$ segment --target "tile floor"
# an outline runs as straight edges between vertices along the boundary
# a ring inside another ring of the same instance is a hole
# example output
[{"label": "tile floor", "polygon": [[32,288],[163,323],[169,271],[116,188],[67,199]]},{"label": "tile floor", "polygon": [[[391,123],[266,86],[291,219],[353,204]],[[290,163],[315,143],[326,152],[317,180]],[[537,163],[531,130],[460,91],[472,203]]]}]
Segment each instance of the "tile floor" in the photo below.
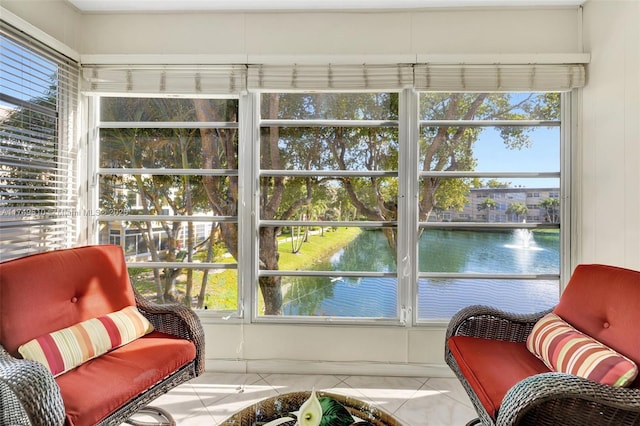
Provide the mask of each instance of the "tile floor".
[{"label": "tile floor", "polygon": [[405,426],[446,426],[463,425],[476,416],[468,397],[457,380],[452,378],[352,376],[332,375],[250,374],[215,373],[209,372],[172,390],[155,401],[153,405],[161,407],[171,412],[179,426],[219,425],[225,419],[246,406],[265,398],[288,392],[314,389],[352,396],[375,405],[391,414]]}]

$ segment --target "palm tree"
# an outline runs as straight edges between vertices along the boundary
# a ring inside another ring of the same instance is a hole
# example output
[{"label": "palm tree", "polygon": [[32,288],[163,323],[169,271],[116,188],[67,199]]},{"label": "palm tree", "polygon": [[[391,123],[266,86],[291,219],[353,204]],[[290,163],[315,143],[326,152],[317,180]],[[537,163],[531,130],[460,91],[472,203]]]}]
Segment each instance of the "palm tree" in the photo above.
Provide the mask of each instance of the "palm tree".
[{"label": "palm tree", "polygon": [[488,213],[489,210],[494,210],[497,208],[498,204],[496,201],[490,198],[485,198],[477,207],[479,211],[486,211],[486,219],[488,223],[490,217]]},{"label": "palm tree", "polygon": [[515,215],[515,221],[520,223],[520,219],[522,216],[526,217],[527,213],[528,215],[529,210],[525,204],[521,202],[514,202],[507,207],[506,213],[510,215]]},{"label": "palm tree", "polygon": [[552,223],[559,223],[559,198],[549,198],[540,202],[540,207],[545,210],[545,221]]}]

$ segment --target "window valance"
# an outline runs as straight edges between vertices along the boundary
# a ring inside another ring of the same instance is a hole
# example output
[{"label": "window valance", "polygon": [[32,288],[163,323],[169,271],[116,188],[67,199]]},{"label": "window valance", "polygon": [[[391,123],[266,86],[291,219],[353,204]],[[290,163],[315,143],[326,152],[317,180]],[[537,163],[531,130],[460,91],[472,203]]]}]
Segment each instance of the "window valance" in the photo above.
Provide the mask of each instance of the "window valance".
[{"label": "window valance", "polygon": [[541,64],[511,65],[500,64],[492,65],[471,65],[467,64],[451,65],[437,65],[421,64],[414,67],[414,87],[418,90],[441,91],[566,91],[584,86],[585,82],[585,67],[581,64]]},{"label": "window valance", "polygon": [[134,95],[179,95],[194,96],[238,94],[246,90],[246,65],[214,66],[124,66],[84,66],[82,76],[82,91],[91,94],[116,94],[121,96]]},{"label": "window valance", "polygon": [[375,65],[369,64],[347,65],[304,65],[294,64],[292,65],[250,65],[248,69],[248,89],[266,91],[273,90],[284,91],[307,90],[365,91],[378,90],[395,90],[410,87],[413,83],[413,65]]},{"label": "window valance", "polygon": [[246,90],[257,91],[370,91],[399,90],[410,87],[427,91],[566,91],[585,86],[586,73],[584,64],[505,64],[483,65],[461,64],[406,64],[384,65],[367,64],[347,65],[302,65],[298,64],[282,65],[258,65],[188,66],[84,66],[82,74],[82,89],[84,93],[93,94],[164,96],[169,95],[202,96],[238,94]]}]

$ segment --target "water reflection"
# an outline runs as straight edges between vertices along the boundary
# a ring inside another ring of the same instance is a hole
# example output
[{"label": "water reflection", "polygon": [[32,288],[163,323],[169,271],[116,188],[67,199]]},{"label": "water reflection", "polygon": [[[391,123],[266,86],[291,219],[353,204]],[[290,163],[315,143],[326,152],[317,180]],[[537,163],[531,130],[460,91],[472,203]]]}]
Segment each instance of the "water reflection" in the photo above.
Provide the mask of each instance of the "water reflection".
[{"label": "water reflection", "polygon": [[559,231],[533,233],[533,240],[529,242],[529,246],[537,248],[529,253],[515,248],[515,236],[513,231],[473,231],[429,230],[424,232],[419,244],[419,270],[423,272],[438,272],[528,274],[559,274]]},{"label": "water reflection", "polygon": [[[283,277],[284,293],[284,306],[283,311],[285,315],[326,316],[348,316],[378,318],[392,318],[396,316],[397,282],[395,278],[347,277],[337,275],[332,277]],[[392,272],[396,270],[395,262],[384,235],[378,231],[363,231],[352,243],[312,266],[311,270],[322,271],[359,271]]]},{"label": "water reflection", "polygon": [[[381,231],[364,231],[352,243],[313,266],[313,270],[339,272],[333,277],[284,277],[284,314],[288,315],[385,318],[397,317],[397,282],[396,278],[348,277],[340,276],[339,271],[365,271],[388,272],[396,271],[396,264]],[[420,239],[418,248],[419,270],[423,272],[436,272],[532,274],[559,274],[559,231],[524,233],[508,231],[502,232],[426,230]],[[556,303],[558,296],[558,282],[553,280],[479,280],[421,279],[418,284],[418,311],[421,318],[447,318],[464,306],[477,303],[488,304],[521,313],[544,309]]]},{"label": "water reflection", "polygon": [[559,295],[558,281],[552,280],[488,280],[466,279],[446,280],[420,279],[418,285],[418,310],[420,318],[439,319],[448,319],[460,309],[468,305],[477,304],[497,307],[510,312],[521,313],[529,313],[541,311],[551,307],[557,303]]}]

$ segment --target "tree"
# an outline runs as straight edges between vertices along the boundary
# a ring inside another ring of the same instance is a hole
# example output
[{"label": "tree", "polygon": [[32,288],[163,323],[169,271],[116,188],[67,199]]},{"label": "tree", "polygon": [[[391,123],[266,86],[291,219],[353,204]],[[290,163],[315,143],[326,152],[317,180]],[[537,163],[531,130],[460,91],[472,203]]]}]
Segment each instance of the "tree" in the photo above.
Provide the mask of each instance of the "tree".
[{"label": "tree", "polygon": [[540,207],[545,210],[545,221],[551,223],[559,223],[559,198],[549,198],[540,202]]},{"label": "tree", "polygon": [[[192,128],[164,128],[127,128],[105,129],[101,130],[101,162],[103,167],[128,168],[179,168],[184,169],[199,168],[202,156],[199,130]],[[140,208],[130,212],[151,215],[166,214],[167,210],[173,215],[185,217],[208,210],[203,185],[203,178],[198,176],[159,174],[133,174],[127,175],[102,175],[100,202],[102,208],[129,210],[129,193],[137,194]],[[169,262],[192,261],[197,248],[193,223],[167,219],[151,221],[134,221],[123,225],[140,231],[152,260]],[[188,100],[165,99],[104,98],[102,104],[102,118],[106,121],[154,122],[159,121],[187,121],[194,118],[194,105]],[[183,273],[183,268],[166,267],[153,269],[157,298],[161,302],[178,301],[175,289],[176,278]],[[184,303],[191,307],[193,284],[193,269],[187,268],[184,272],[186,277]],[[184,247],[180,237],[182,233],[186,235]],[[210,237],[207,242],[210,246],[216,242]],[[200,284],[206,288],[206,280]]]},{"label": "tree", "polygon": [[494,210],[497,208],[498,204],[496,201],[490,198],[485,198],[477,207],[478,211],[482,211],[486,213],[486,218],[488,222],[490,217],[489,212],[490,210]]},{"label": "tree", "polygon": [[502,182],[494,178],[495,179],[491,179],[486,182],[486,187],[489,188],[507,188],[511,185],[510,184],[509,182]]},{"label": "tree", "polygon": [[525,218],[529,211],[525,203],[519,202],[514,202],[509,205],[506,211],[507,215],[515,215],[515,219],[518,223],[523,215]]},{"label": "tree", "polygon": [[[0,141],[0,156],[4,158],[0,171],[0,177],[3,187],[3,199],[2,208],[18,208],[22,207],[31,208],[42,213],[48,210],[54,215],[58,201],[54,195],[61,185],[61,170],[50,163],[58,156],[59,145],[56,139],[58,128],[56,107],[58,95],[57,81],[54,74],[46,92],[40,96],[22,101],[16,100],[15,108],[6,107],[1,110],[2,137]],[[11,210],[7,214],[14,214]]]}]

